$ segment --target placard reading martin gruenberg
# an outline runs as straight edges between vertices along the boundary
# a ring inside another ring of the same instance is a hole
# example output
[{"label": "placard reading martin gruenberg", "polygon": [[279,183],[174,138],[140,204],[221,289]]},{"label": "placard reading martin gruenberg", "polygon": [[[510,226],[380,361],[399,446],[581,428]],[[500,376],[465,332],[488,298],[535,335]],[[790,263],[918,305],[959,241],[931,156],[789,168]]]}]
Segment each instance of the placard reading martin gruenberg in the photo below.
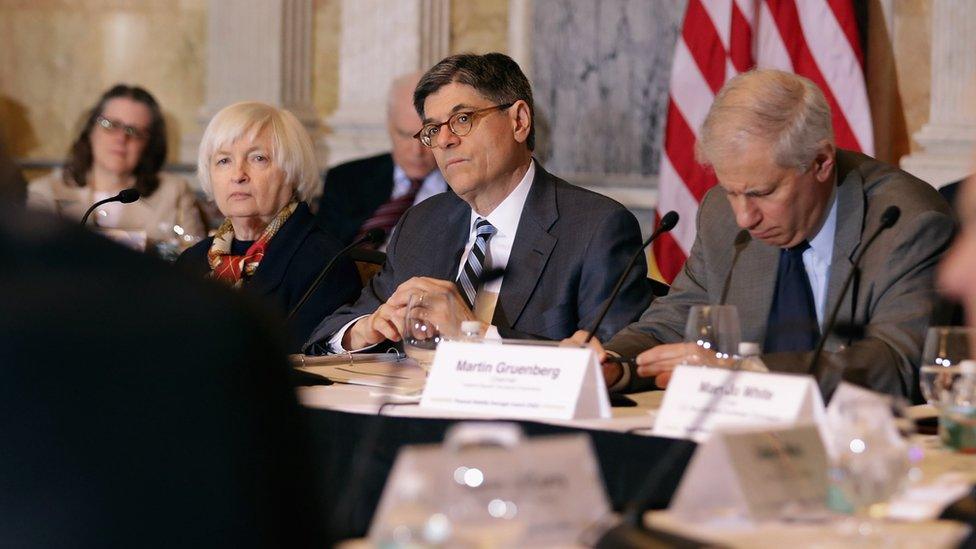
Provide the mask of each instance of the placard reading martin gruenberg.
[{"label": "placard reading martin gruenberg", "polygon": [[528,419],[539,418],[556,418],[565,419],[610,417],[610,412],[601,371],[590,349],[535,345],[515,345],[492,342],[444,342],[438,348],[421,401],[421,407],[453,411],[483,413],[494,416]]}]

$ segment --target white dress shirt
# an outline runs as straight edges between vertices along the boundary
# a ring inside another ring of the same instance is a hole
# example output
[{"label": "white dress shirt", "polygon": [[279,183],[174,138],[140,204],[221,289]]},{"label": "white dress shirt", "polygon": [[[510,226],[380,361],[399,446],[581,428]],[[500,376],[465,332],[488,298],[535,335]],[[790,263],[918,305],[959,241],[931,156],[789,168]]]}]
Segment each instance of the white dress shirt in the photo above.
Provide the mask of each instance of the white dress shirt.
[{"label": "white dress shirt", "polygon": [[[536,170],[534,160],[531,160],[528,168],[522,179],[513,191],[490,213],[484,217],[496,228],[496,233],[489,239],[486,253],[487,265],[486,269],[503,269],[507,266],[524,206],[533,182]],[[478,292],[474,309],[475,317],[490,325],[502,283],[503,276],[493,281],[486,283]],[[457,270],[458,275],[463,268],[476,239],[475,222],[480,215],[471,208],[469,227],[469,236]],[[335,353],[347,352],[342,346],[342,339],[346,331],[354,324],[369,315],[364,315],[351,321],[341,328],[329,341],[329,349]],[[496,326],[490,326],[486,337],[499,338]],[[363,351],[369,347],[348,352]]]},{"label": "white dress shirt", "polygon": [[[418,204],[427,198],[446,191],[448,187],[441,173],[438,169],[434,169],[425,177],[415,198],[413,204]],[[394,165],[393,178],[393,187],[391,199],[397,199],[407,194],[411,186],[411,182],[401,167]]]},{"label": "white dress shirt", "polygon": [[[413,206],[432,196],[446,191],[448,186],[441,173],[438,169],[434,169],[425,177],[413,201]],[[390,199],[393,200],[405,196],[409,191],[412,183],[401,167],[394,163],[393,180],[393,188]],[[377,249],[385,253],[387,244],[395,229],[395,225],[386,237],[386,241]]]},{"label": "white dress shirt", "polygon": [[[534,159],[532,160],[524,176],[517,186],[495,209],[485,217],[497,230],[487,243],[485,271],[492,269],[506,269],[524,206],[534,179],[535,171]],[[476,318],[490,325],[504,276],[486,283],[477,293],[474,311]],[[459,275],[476,240],[475,224],[480,215],[472,209],[469,228],[469,236],[455,278]],[[489,337],[497,337],[497,330],[492,327],[489,331]]]},{"label": "white dress shirt", "polygon": [[836,196],[831,197],[832,204],[826,219],[817,234],[813,238],[808,240],[810,247],[802,253],[802,259],[811,287],[816,307],[818,322],[822,329],[825,318],[829,273],[832,258],[836,229],[837,205]]}]

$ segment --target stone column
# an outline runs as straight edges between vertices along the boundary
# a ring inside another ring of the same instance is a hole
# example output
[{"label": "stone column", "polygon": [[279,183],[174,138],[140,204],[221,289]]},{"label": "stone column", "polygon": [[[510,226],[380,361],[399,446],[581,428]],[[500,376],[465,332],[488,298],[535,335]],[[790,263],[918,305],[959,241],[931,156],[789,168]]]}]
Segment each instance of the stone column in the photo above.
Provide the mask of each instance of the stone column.
[{"label": "stone column", "polygon": [[324,165],[326,156],[323,141],[319,139],[320,125],[313,105],[311,86],[313,64],[312,51],[313,10],[312,0],[266,0],[246,2],[235,0],[208,0],[207,70],[205,102],[199,113],[200,127],[194,132],[188,132],[182,143],[181,161],[195,163],[197,149],[203,130],[214,114],[224,107],[237,101],[250,100],[262,101],[289,110],[305,125],[315,142],[320,164]]},{"label": "stone column", "polygon": [[450,0],[342,0],[342,14],[339,77],[339,98],[337,110],[326,122],[331,132],[327,138],[329,151],[328,164],[333,165],[352,159],[388,151],[390,144],[386,128],[386,97],[390,83],[397,75],[416,70],[425,70],[448,54],[450,31]]},{"label": "stone column", "polygon": [[519,65],[528,78],[532,80],[532,23],[533,9],[532,0],[509,0],[508,53]]},{"label": "stone column", "polygon": [[[930,109],[929,121],[914,137],[923,147],[922,151],[904,157],[901,162],[902,168],[937,187],[965,176],[973,171],[973,152],[976,142],[976,97],[973,86],[976,81],[976,49],[964,37],[976,36],[976,2],[952,0],[932,0],[932,47]],[[905,79],[911,75],[900,75]]]}]

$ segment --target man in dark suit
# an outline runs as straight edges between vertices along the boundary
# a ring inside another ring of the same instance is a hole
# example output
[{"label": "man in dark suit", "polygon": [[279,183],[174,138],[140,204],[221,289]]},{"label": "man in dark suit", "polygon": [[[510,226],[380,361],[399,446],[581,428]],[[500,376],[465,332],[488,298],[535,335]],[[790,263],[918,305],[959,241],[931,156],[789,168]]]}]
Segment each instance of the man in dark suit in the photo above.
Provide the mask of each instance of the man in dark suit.
[{"label": "man in dark suit", "polygon": [[[446,58],[424,74],[414,93],[414,103],[425,124],[417,136],[433,153],[453,192],[436,195],[406,212],[388,245],[388,261],[355,303],[324,319],[306,346],[308,352],[336,352],[361,350],[385,341],[400,341],[405,309],[411,296],[438,293],[448,295],[453,304],[431,314],[453,313],[454,318],[480,321],[484,333],[518,337],[560,339],[592,323],[632,254],[642,245],[637,220],[623,206],[601,195],[571,185],[548,173],[534,159],[533,105],[530,85],[517,64],[505,55],[495,53],[484,55],[459,55]],[[607,317],[600,333],[611,334],[636,317],[652,298],[643,257]],[[491,269],[504,269],[504,277],[481,283],[481,275]]]},{"label": "man in dark suit", "polygon": [[[320,509],[309,489],[310,465],[303,418],[288,380],[289,370],[276,326],[230,291],[180,273],[161,262],[123,248],[103,238],[7,202],[7,181],[0,180],[0,326],[0,434],[0,547],[168,547],[191,546],[265,547],[324,546],[315,526]],[[2,158],[0,174],[12,173]]]},{"label": "man in dark suit", "polygon": [[[639,390],[666,386],[674,367],[695,355],[706,361],[716,359],[691,343],[682,343],[689,310],[693,305],[728,304],[738,308],[743,340],[762,344],[762,359],[772,371],[816,374],[823,394],[829,396],[842,380],[890,394],[909,396],[914,388],[926,328],[936,297],[933,280],[936,264],[952,238],[953,224],[947,204],[932,187],[906,173],[865,156],[835,148],[829,107],[818,87],[805,78],[778,70],[748,72],[729,81],[717,97],[701,129],[698,156],[714,169],[720,184],[706,194],[699,209],[696,240],[686,263],[667,296],[655,301],[641,319],[609,340],[606,349],[637,360],[626,369],[612,363],[604,367],[607,380],[615,389]],[[826,349],[815,368],[810,360],[827,316],[838,301],[842,304],[838,318],[843,323],[864,325],[863,337],[827,334]],[[866,251],[851,290],[841,296],[841,287],[868,238],[878,229],[883,211],[892,206],[900,208],[901,218]]]},{"label": "man in dark suit", "polygon": [[420,130],[421,122],[412,104],[412,94],[421,74],[411,73],[395,79],[390,88],[387,105],[387,125],[392,147],[391,152],[342,164],[330,169],[325,176],[324,188],[317,216],[320,224],[335,235],[345,244],[349,244],[358,236],[373,228],[383,229],[389,238],[391,231],[404,212],[413,205],[447,190],[447,185],[436,165],[431,149],[421,145],[413,136]]}]

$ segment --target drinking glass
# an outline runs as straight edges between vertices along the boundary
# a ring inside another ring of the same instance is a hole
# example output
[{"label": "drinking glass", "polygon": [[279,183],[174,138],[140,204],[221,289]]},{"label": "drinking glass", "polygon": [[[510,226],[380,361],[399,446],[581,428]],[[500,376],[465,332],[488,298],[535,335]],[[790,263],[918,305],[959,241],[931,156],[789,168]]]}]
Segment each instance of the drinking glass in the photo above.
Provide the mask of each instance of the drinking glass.
[{"label": "drinking glass", "polygon": [[835,451],[829,472],[830,479],[854,511],[854,518],[842,525],[842,531],[861,539],[883,537],[883,531],[875,520],[884,517],[888,500],[902,489],[907,480],[910,467],[911,447],[902,437],[890,403],[882,399],[862,400],[858,399],[841,403],[838,407],[839,414],[830,426],[833,445]]},{"label": "drinking glass", "polygon": [[964,327],[936,326],[928,330],[923,350],[921,366],[919,375],[920,385],[923,396],[930,405],[939,406],[951,393],[955,382],[959,376],[959,362],[970,358],[970,338],[973,330]]},{"label": "drinking glass", "polygon": [[438,344],[446,338],[457,338],[460,332],[460,319],[457,314],[457,299],[453,294],[445,292],[423,292],[412,295],[409,299],[404,321],[403,340],[404,351],[408,357],[415,360],[422,369],[428,371],[433,361]]},{"label": "drinking glass", "polygon": [[732,363],[741,339],[741,333],[737,309],[731,305],[698,305],[691,307],[685,330],[685,342],[695,344],[695,351],[686,357],[686,361],[691,364],[700,364],[714,366],[728,366]]}]

